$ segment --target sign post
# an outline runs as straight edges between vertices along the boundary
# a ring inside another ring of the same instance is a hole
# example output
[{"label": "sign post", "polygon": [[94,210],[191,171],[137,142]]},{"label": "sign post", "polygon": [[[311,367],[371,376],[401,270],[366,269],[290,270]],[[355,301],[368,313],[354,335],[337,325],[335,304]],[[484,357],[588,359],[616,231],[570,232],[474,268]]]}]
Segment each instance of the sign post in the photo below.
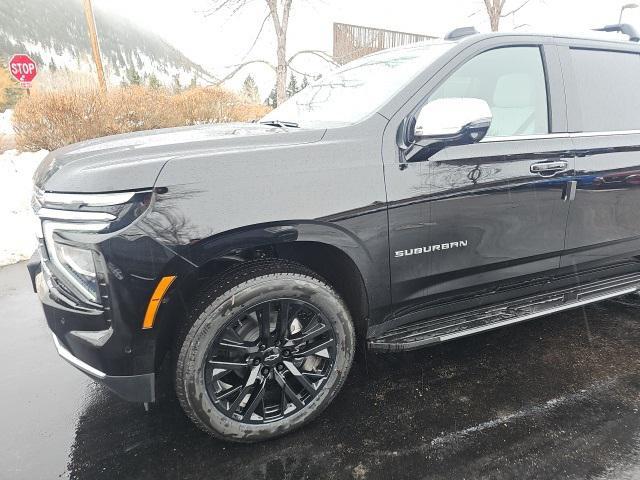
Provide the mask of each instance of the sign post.
[{"label": "sign post", "polygon": [[37,74],[37,65],[27,54],[14,54],[9,61],[9,70],[14,79],[20,83],[23,88],[27,89],[27,93],[29,94],[29,89],[31,88],[31,84]]}]

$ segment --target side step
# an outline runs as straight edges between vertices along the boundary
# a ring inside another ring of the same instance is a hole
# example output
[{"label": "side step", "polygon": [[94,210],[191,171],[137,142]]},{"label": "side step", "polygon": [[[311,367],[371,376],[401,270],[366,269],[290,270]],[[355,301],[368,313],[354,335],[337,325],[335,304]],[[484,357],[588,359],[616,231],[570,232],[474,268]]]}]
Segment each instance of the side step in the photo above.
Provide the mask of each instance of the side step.
[{"label": "side step", "polygon": [[627,275],[554,292],[520,299],[500,304],[487,306],[443,317],[432,318],[394,328],[377,337],[368,340],[368,345],[371,350],[384,352],[412,350],[422,347],[520,322],[635,292],[640,289],[640,273]]}]

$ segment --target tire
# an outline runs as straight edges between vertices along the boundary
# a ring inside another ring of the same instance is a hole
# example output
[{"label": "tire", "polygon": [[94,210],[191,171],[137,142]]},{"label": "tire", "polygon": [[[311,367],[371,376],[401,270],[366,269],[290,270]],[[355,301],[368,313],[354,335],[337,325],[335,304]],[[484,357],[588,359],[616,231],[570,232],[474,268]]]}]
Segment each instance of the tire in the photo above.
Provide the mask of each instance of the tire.
[{"label": "tire", "polygon": [[218,278],[196,301],[178,339],[175,378],[176,394],[185,413],[199,428],[216,437],[237,442],[256,442],[284,435],[312,421],[330,404],[344,384],[352,363],[355,350],[355,333],[350,315],[342,299],[323,279],[305,267],[294,263],[277,261],[245,263]]}]

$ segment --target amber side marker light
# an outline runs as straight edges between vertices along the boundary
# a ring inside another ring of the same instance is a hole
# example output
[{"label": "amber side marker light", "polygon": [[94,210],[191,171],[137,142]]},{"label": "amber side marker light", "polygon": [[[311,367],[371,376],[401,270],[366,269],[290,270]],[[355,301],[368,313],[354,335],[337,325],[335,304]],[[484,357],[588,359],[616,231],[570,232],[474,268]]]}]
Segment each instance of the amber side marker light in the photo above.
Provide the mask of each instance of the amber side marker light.
[{"label": "amber side marker light", "polygon": [[144,319],[142,329],[149,329],[153,327],[156,315],[162,300],[167,291],[176,278],[176,276],[165,276],[160,280],[153,293],[149,301],[149,302]]}]

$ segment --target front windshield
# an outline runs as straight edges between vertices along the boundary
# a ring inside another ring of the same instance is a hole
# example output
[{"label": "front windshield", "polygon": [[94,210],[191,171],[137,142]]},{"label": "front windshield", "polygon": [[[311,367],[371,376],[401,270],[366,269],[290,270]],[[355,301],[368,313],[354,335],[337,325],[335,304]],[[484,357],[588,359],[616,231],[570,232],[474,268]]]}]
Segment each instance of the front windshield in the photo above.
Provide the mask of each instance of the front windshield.
[{"label": "front windshield", "polygon": [[410,47],[379,52],[349,63],[325,75],[295,95],[264,117],[262,121],[294,122],[302,125],[315,122],[354,123],[366,117],[377,110],[428,66],[451,47],[454,43],[428,43]]}]

